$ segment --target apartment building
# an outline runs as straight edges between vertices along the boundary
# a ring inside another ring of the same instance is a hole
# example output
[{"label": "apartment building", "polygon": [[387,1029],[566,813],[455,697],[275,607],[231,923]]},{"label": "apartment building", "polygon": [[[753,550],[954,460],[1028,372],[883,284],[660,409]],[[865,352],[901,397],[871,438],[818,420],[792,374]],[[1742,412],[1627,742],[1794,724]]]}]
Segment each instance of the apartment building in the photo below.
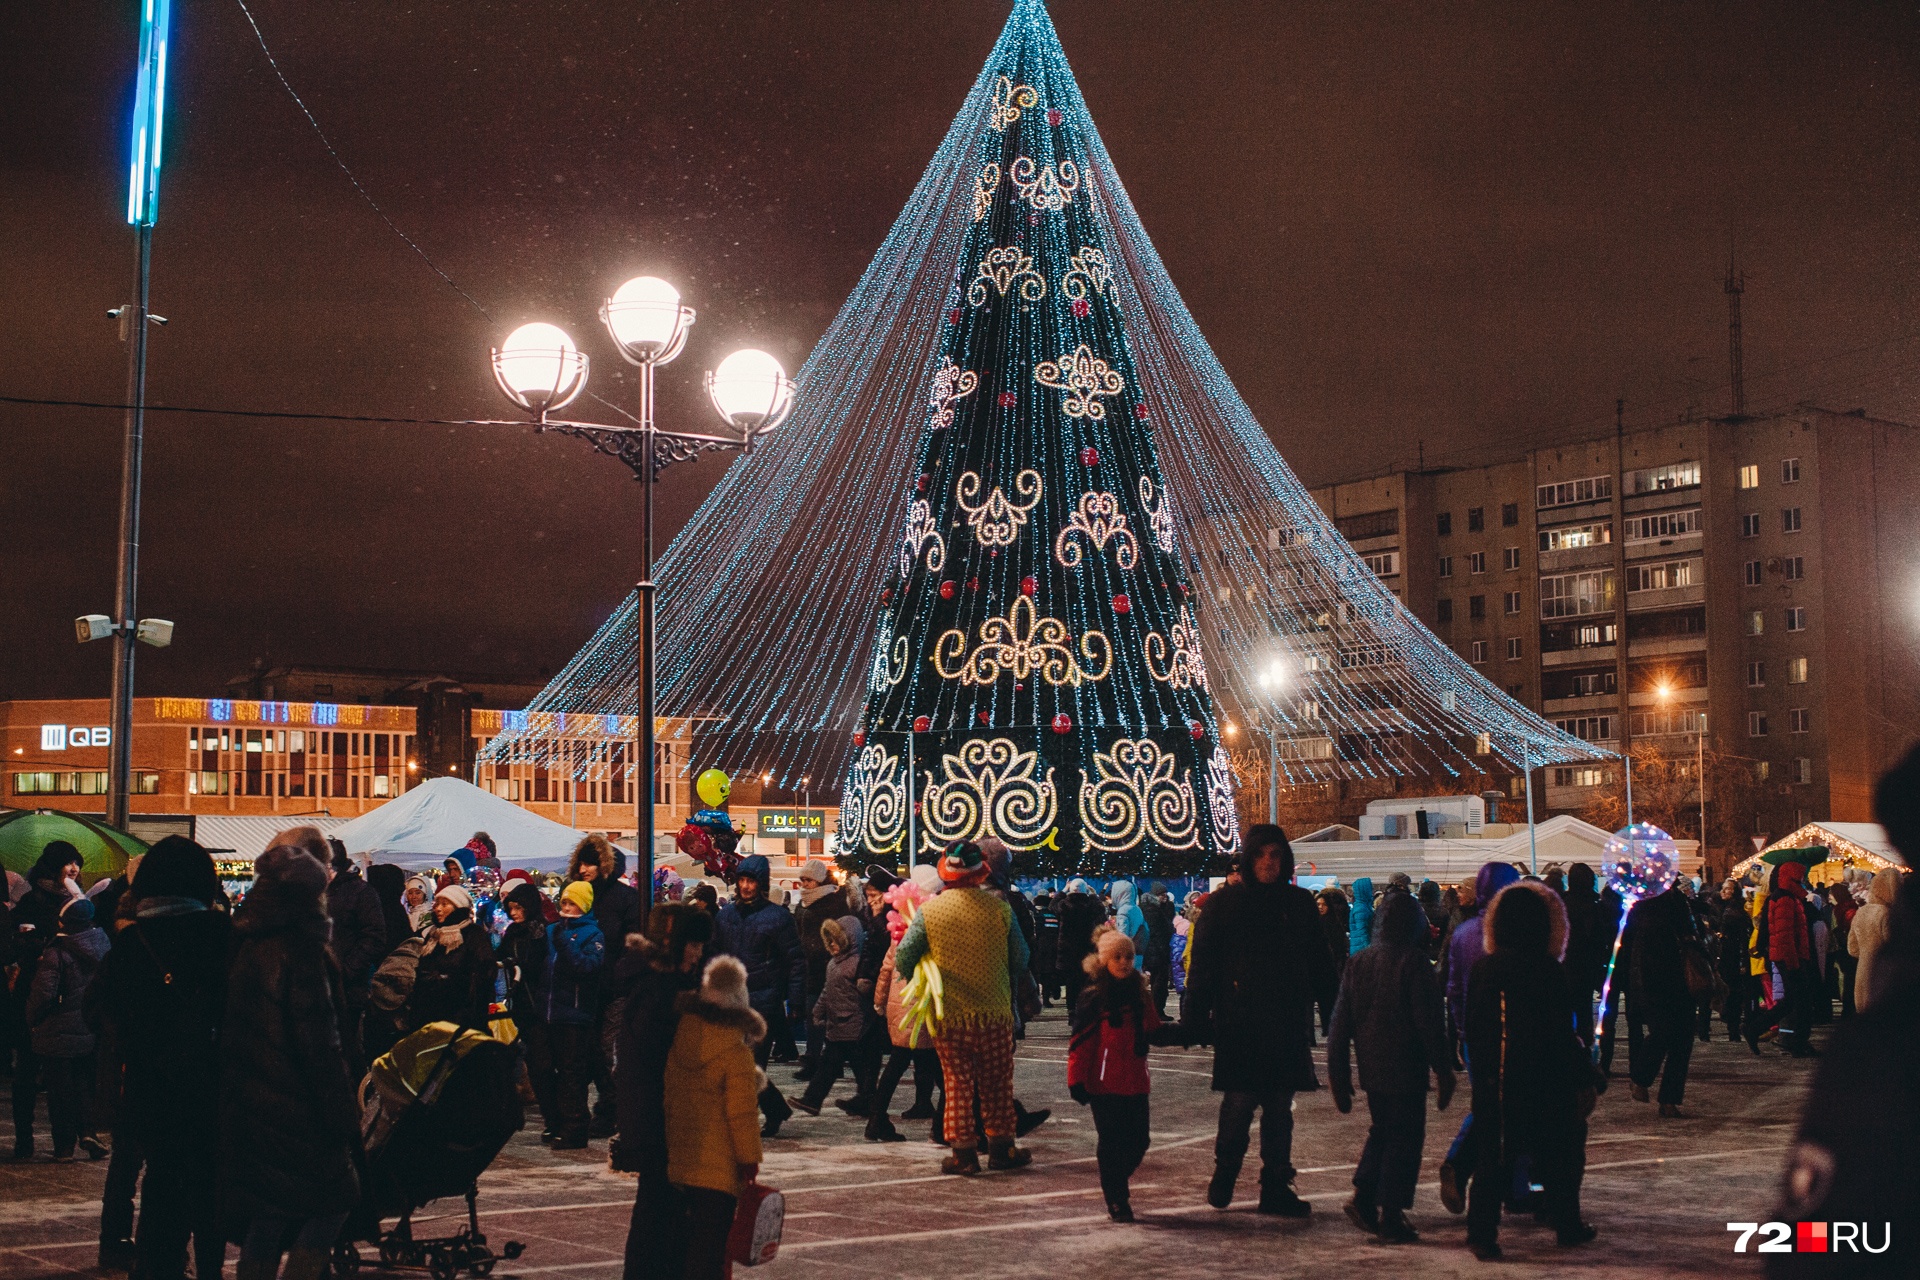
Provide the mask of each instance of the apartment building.
[{"label": "apartment building", "polygon": [[[1314,496],[1360,553],[1417,617],[1493,683],[1565,729],[1615,752],[1643,739],[1683,755],[1703,732],[1715,751],[1743,759],[1754,775],[1754,833],[1779,835],[1811,820],[1867,820],[1874,781],[1920,731],[1920,487],[1920,430],[1860,414],[1809,408],[1772,416],[1688,421],[1539,450],[1488,467],[1400,472],[1318,488]],[[1621,785],[1616,765],[1547,768],[1542,793],[1550,810],[1579,809],[1598,788]]]}]

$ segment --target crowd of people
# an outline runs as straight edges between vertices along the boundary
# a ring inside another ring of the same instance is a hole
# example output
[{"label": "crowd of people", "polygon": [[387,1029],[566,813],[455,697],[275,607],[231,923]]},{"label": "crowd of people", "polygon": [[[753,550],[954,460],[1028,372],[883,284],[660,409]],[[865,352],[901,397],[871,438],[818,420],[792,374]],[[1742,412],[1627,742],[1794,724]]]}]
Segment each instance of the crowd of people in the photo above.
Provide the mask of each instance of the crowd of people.
[{"label": "crowd of people", "polygon": [[[356,863],[311,826],[283,831],[257,861],[243,899],[231,900],[204,849],[173,836],[84,893],[78,852],[55,840],[0,911],[17,1160],[34,1158],[36,1103],[44,1091],[54,1160],[108,1159],[99,1261],[150,1278],[219,1276],[232,1243],[241,1280],[318,1279],[366,1180],[358,1083],[374,1059],[429,1023],[488,1032],[519,1047],[524,1094],[555,1151],[609,1138],[610,1163],[639,1178],[624,1270],[628,1278],[724,1276],[736,1204],[786,1123],[823,1114],[830,1093],[873,1143],[903,1142],[893,1099],[911,1071],[914,1091],[899,1124],[922,1121],[954,1177],[1026,1166],[1024,1138],[1049,1117],[1014,1098],[1013,1057],[1028,1025],[1057,1000],[1069,1009],[1068,1096],[1092,1112],[1099,1186],[1114,1222],[1134,1220],[1128,1183],[1150,1149],[1151,1048],[1210,1050],[1218,1113],[1208,1204],[1231,1206],[1259,1123],[1257,1213],[1307,1219],[1291,1157],[1296,1098],[1322,1088],[1311,1050],[1324,1036],[1328,1094],[1343,1115],[1364,1092],[1368,1124],[1344,1217],[1382,1243],[1409,1243],[1430,1095],[1447,1111],[1465,1074],[1467,1107],[1440,1169],[1440,1194],[1479,1259],[1499,1258],[1502,1215],[1530,1214],[1570,1248],[1597,1237],[1580,1203],[1589,1116],[1611,1077],[1618,1016],[1628,1023],[1627,1079],[1634,1098],[1680,1116],[1692,1047],[1719,1017],[1728,1038],[1812,1057],[1814,1024],[1840,1022],[1786,1182],[1800,1215],[1831,1208],[1842,1189],[1897,1212],[1916,1181],[1886,1172],[1912,1149],[1869,1146],[1832,1115],[1831,1090],[1855,1085],[1864,1061],[1910,1080],[1920,989],[1920,924],[1912,882],[1897,872],[1815,888],[1798,861],[1705,892],[1685,880],[1627,911],[1585,864],[1536,876],[1497,862],[1450,889],[1405,877],[1302,889],[1281,828],[1254,825],[1225,884],[1177,902],[1164,884],[1068,882],[1060,892],[1023,893],[1000,840],[956,841],[906,876],[877,865],[842,884],[821,860],[807,862],[791,902],[777,892],[765,857],[740,858],[727,897],[662,872],[646,919],[617,847],[588,836],[554,884],[501,868],[484,833],[431,878]],[[1882,821],[1909,855],[1919,840],[1920,754],[1881,786]],[[1914,1132],[1911,1090],[1889,1120],[1891,1134]],[[795,1093],[768,1079],[773,1064],[792,1067]]]}]

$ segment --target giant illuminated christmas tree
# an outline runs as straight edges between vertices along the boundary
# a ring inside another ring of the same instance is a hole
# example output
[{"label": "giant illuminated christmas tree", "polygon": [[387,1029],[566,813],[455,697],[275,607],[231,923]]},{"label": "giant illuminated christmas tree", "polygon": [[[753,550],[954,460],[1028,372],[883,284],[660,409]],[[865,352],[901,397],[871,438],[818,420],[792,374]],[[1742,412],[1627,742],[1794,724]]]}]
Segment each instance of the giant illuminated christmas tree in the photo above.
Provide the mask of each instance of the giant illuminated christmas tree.
[{"label": "giant illuminated christmas tree", "polygon": [[[1152,405],[1134,375],[1110,250],[1088,210],[1085,136],[1039,46],[1023,41],[993,71],[992,96],[963,174],[974,195],[957,275],[942,283],[943,327],[898,554],[886,577],[866,708],[843,798],[841,829],[847,856],[892,857],[917,839],[919,855],[959,837],[1000,836],[1038,871],[1183,873],[1215,861],[1237,841],[1231,772],[1216,732],[1189,585],[1156,454]],[[916,822],[908,812],[908,788],[920,803]]]},{"label": "giant illuminated christmas tree", "polygon": [[[1518,705],[1421,624],[1350,546],[1293,474],[1201,334],[1140,222],[1090,116],[1041,0],[1018,0],[981,74],[874,260],[803,367],[791,420],[751,456],[735,463],[660,561],[660,731],[686,736],[691,773],[710,766],[771,776],[781,788],[837,774],[845,779],[838,832],[846,860],[905,859],[954,835],[993,832],[1020,849],[1028,869],[1175,872],[1225,859],[1236,828],[1227,753],[1285,786],[1348,781],[1470,793],[1511,784],[1523,770],[1595,757],[1596,750]],[[573,717],[635,713],[635,611],[629,599],[482,757],[492,764],[575,769],[564,734]]]}]

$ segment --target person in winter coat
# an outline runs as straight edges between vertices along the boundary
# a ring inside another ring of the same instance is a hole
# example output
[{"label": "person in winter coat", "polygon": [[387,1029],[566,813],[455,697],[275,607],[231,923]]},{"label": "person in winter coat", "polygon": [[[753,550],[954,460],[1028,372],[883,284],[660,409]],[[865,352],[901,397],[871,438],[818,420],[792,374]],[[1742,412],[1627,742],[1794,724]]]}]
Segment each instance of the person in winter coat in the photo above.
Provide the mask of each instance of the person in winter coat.
[{"label": "person in winter coat", "polygon": [[866,933],[857,918],[850,915],[826,922],[821,929],[828,960],[824,985],[809,1015],[809,1027],[819,1032],[824,1044],[823,1055],[803,1096],[788,1101],[808,1115],[818,1116],[826,1096],[847,1065],[853,1065],[858,1093],[871,1097],[874,1091],[871,1063],[853,1052],[864,1036],[871,1017],[872,985],[863,986],[858,977]]},{"label": "person in winter coat", "polygon": [[236,939],[220,1045],[218,1205],[230,1239],[242,1242],[239,1280],[270,1280],[290,1246],[286,1275],[292,1280],[318,1280],[342,1224],[360,1197],[360,1120],[339,1031],[346,1004],[341,978],[327,947],[329,927],[324,904],[327,867],[303,849],[277,843],[256,861],[254,882],[232,926]]},{"label": "person in winter coat", "polygon": [[[833,879],[824,861],[811,858],[801,870],[798,880],[800,902],[794,913],[798,941],[805,964],[803,1012],[810,1013],[824,987],[829,956],[823,941],[822,926],[847,914],[847,904],[841,888]],[[796,1079],[809,1082],[817,1072],[825,1046],[825,1037],[808,1022],[806,1038],[806,1047]]]},{"label": "person in winter coat", "polygon": [[[1315,897],[1329,953],[1333,958],[1337,977],[1344,972],[1345,965],[1350,953],[1350,907],[1345,893],[1336,885],[1327,885]],[[1330,1027],[1332,1012],[1331,1002],[1321,1009],[1321,1022],[1323,1033]]]},{"label": "person in winter coat", "polygon": [[10,997],[5,1003],[4,1013],[9,1033],[3,1039],[12,1041],[16,1050],[11,1094],[15,1129],[14,1159],[30,1159],[34,1151],[33,1122],[41,1075],[39,1059],[34,1052],[26,1011],[39,958],[58,938],[60,913],[70,900],[83,896],[77,880],[84,863],[75,846],[64,840],[49,841],[27,876],[29,889],[14,903],[12,913],[13,962],[18,966]]},{"label": "person in winter coat", "polygon": [[917,913],[895,953],[898,978],[910,981],[923,958],[937,965],[944,987],[944,1010],[934,1034],[945,1086],[944,1136],[953,1153],[942,1162],[942,1173],[969,1176],[979,1171],[974,1109],[977,1103],[989,1148],[989,1168],[1020,1168],[1031,1161],[1031,1152],[1018,1147],[1012,1088],[1013,1052],[1012,975],[1024,970],[1030,956],[1010,907],[983,887],[989,871],[983,852],[975,842],[960,840],[947,846],[936,865],[945,889]]},{"label": "person in winter coat", "polygon": [[1137,904],[1137,890],[1132,880],[1114,880],[1108,889],[1111,900],[1111,925],[1127,937],[1134,947],[1136,968],[1142,968],[1147,934],[1147,927],[1144,916]]},{"label": "person in winter coat", "polygon": [[1144,956],[1144,968],[1148,975],[1156,1012],[1163,1020],[1166,1015],[1166,1004],[1171,986],[1171,950],[1177,909],[1164,883],[1156,881],[1151,884],[1148,893],[1141,898],[1139,907],[1148,925]]},{"label": "person in winter coat", "polygon": [[1443,903],[1441,889],[1438,883],[1430,879],[1424,879],[1419,886],[1417,900],[1429,926],[1426,946],[1430,960],[1437,964],[1440,957],[1440,946],[1448,925],[1447,911]]},{"label": "person in winter coat", "polygon": [[593,891],[588,882],[575,880],[562,889],[559,921],[546,930],[546,956],[533,992],[538,1018],[527,1045],[529,1075],[555,1150],[580,1150],[588,1147],[590,1118],[586,1099],[597,1047],[600,986],[607,953],[605,938],[591,912]]},{"label": "person in winter coat", "polygon": [[930,1036],[923,1030],[908,1031],[904,994],[906,983],[898,978],[895,965],[899,942],[909,928],[909,917],[940,889],[937,873],[922,863],[913,880],[889,886],[887,892],[890,908],[885,922],[889,942],[877,976],[873,1000],[876,1013],[884,1021],[892,1051],[878,1079],[869,1109],[865,1140],[883,1142],[904,1141],[887,1114],[896,1087],[910,1066],[915,1072],[915,1103],[901,1115],[903,1120],[933,1120],[935,1139],[944,1146],[943,1119],[933,1106],[932,1095],[940,1080],[939,1060]]},{"label": "person in winter coat", "polygon": [[1858,965],[1854,986],[1856,1011],[1863,1011],[1872,1004],[1872,974],[1875,960],[1887,939],[1893,905],[1899,891],[1902,873],[1890,867],[1876,873],[1868,891],[1866,902],[1856,912],[1849,930],[1848,946]]},{"label": "person in winter coat", "polygon": [[[219,1040],[225,1013],[231,917],[209,909],[218,892],[217,872],[207,851],[181,836],[161,840],[150,849],[129,887],[135,918],[122,928],[86,993],[82,1009],[91,1028],[116,1046],[122,1071],[115,1151],[128,1144],[142,1152],[146,1162],[135,1251],[139,1274],[152,1280],[182,1280],[189,1238],[193,1241],[197,1276],[218,1277],[225,1248],[214,1199],[218,1130],[196,1107],[182,1106],[180,1100],[201,1095],[220,1074]],[[130,1211],[122,1222],[102,1224],[102,1247],[122,1242],[132,1224]]]},{"label": "person in winter coat", "polygon": [[1720,1012],[1730,1041],[1740,1040],[1742,1021],[1751,1005],[1754,982],[1749,968],[1752,921],[1747,912],[1740,882],[1730,879],[1723,883],[1713,903],[1713,931],[1717,940],[1715,959],[1716,970],[1727,988]]},{"label": "person in winter coat", "polygon": [[[867,1005],[871,1006],[885,956],[892,942],[887,923],[892,913],[885,891],[901,882],[894,873],[876,864],[865,868],[865,880],[862,888],[863,908],[859,916],[865,934],[856,978]],[[850,1051],[850,1059],[865,1066],[866,1082],[853,1096],[837,1101],[835,1105],[849,1115],[865,1118],[870,1115],[872,1099],[869,1087],[875,1083],[888,1052],[890,1042],[883,1016],[869,1016],[860,1042]],[[860,1071],[856,1069],[856,1080],[860,1079]]]},{"label": "person in winter coat", "polygon": [[[1589,1011],[1602,984],[1613,943],[1613,930],[1618,918],[1605,912],[1593,868],[1585,863],[1574,863],[1568,869],[1566,890],[1562,896],[1569,923],[1568,949],[1564,967],[1578,1007]],[[1592,1018],[1585,1016],[1582,1020],[1582,1038],[1591,1046],[1593,1036]]]},{"label": "person in winter coat", "polygon": [[1128,1182],[1142,1161],[1150,1143],[1150,1080],[1146,1055],[1151,1045],[1177,1042],[1177,1029],[1165,1026],[1150,1001],[1150,987],[1135,965],[1132,941],[1115,928],[1104,928],[1096,932],[1095,951],[1083,964],[1091,979],[1071,1017],[1067,1073],[1070,1096],[1078,1103],[1091,1107],[1097,1135],[1096,1157],[1102,1191],[1110,1219],[1117,1223],[1134,1222]]},{"label": "person in winter coat", "polygon": [[342,1029],[354,1078],[364,1074],[367,1064],[363,1052],[362,1025],[368,1005],[371,980],[376,967],[401,938],[388,939],[385,913],[376,891],[360,877],[340,840],[328,840],[333,874],[325,897],[331,926],[329,948],[341,970],[348,1007],[348,1017]]},{"label": "person in winter coat", "polygon": [[[745,965],[747,988],[752,1007],[776,1036],[786,1021],[786,1008],[800,1009],[804,997],[805,967],[792,913],[767,897],[771,869],[764,855],[751,855],[740,860],[735,871],[735,899],[722,906],[716,919],[715,946],[718,952],[736,957]],[[768,1084],[760,1101],[765,1118],[764,1137],[774,1137],[792,1110],[778,1089]],[[764,1067],[772,1041],[770,1035],[755,1041],[754,1058]]]},{"label": "person in winter coat", "polygon": [[726,1247],[741,1189],[756,1178],[763,1151],[756,1121],[756,1098],[765,1085],[752,1049],[766,1037],[766,1021],[752,1008],[745,964],[730,954],[708,961],[699,990],[678,997],[680,1016],[664,1071],[665,1120],[668,1150],[668,1175],[685,1204],[686,1280],[721,1280],[729,1274]]},{"label": "person in winter coat", "polygon": [[1482,914],[1485,955],[1475,966],[1469,981],[1466,1020],[1469,1060],[1479,1064],[1471,1077],[1476,1158],[1469,1197],[1468,1244],[1478,1259],[1500,1258],[1498,1232],[1502,1203],[1511,1189],[1514,1163],[1524,1154],[1543,1189],[1543,1211],[1563,1248],[1590,1242],[1598,1232],[1582,1220],[1579,1199],[1587,1125],[1594,1103],[1594,1077],[1588,1054],[1576,1031],[1577,1014],[1560,960],[1566,944],[1567,924],[1562,900],[1542,883],[1523,879],[1500,891]]},{"label": "person in winter coat", "polygon": [[1241,878],[1210,895],[1191,933],[1186,1042],[1214,1045],[1212,1089],[1222,1095],[1208,1203],[1221,1210],[1231,1204],[1256,1110],[1261,1116],[1261,1212],[1296,1218],[1308,1216],[1312,1207],[1292,1190],[1292,1104],[1295,1093],[1317,1089],[1310,1051],[1315,1004],[1335,999],[1337,979],[1312,894],[1292,884],[1293,853],[1280,827],[1259,823],[1247,831],[1238,862]]},{"label": "person in winter coat", "polygon": [[[1470,1079],[1475,1071],[1466,1038],[1467,996],[1471,972],[1485,953],[1484,909],[1502,889],[1520,879],[1518,871],[1508,863],[1490,862],[1482,865],[1474,881],[1475,902],[1481,905],[1481,911],[1454,930],[1443,965],[1442,975],[1449,1019]],[[1466,1211],[1466,1184],[1479,1159],[1474,1144],[1473,1115],[1470,1111],[1463,1119],[1439,1170],[1440,1190],[1443,1203],[1454,1215]]]},{"label": "person in winter coat", "polygon": [[1628,1050],[1632,1097],[1646,1103],[1656,1076],[1660,1078],[1659,1113],[1663,1118],[1679,1117],[1693,1043],[1696,1002],[1687,984],[1684,949],[1695,940],[1694,920],[1688,900],[1677,884],[1660,894],[1637,903],[1628,915],[1618,981],[1624,981],[1628,995],[1627,1012],[1634,1029]]},{"label": "person in winter coat", "polygon": [[388,953],[408,937],[414,930],[405,902],[406,890],[406,874],[398,867],[391,864],[376,864],[368,867],[365,878],[367,885],[373,890],[381,907],[387,949]]},{"label": "person in winter coat", "polygon": [[1769,1011],[1757,1011],[1747,1020],[1745,1036],[1751,1052],[1758,1054],[1761,1033],[1774,1025],[1782,1026],[1780,1037],[1790,1056],[1801,1058],[1816,1056],[1809,1039],[1815,1001],[1821,997],[1807,908],[1806,866],[1798,862],[1788,862],[1777,867],[1760,926],[1764,931],[1767,961],[1782,975],[1786,994]]},{"label": "person in winter coat", "polygon": [[1083,961],[1093,950],[1093,933],[1107,916],[1085,880],[1076,878],[1068,882],[1064,893],[1056,902],[1056,912],[1060,923],[1058,964],[1069,1009],[1077,1008],[1080,991],[1087,980]]},{"label": "person in winter coat", "polygon": [[82,1015],[82,999],[110,946],[106,933],[95,925],[93,903],[84,897],[70,899],[60,913],[57,938],[39,955],[26,1008],[32,1051],[40,1061],[47,1092],[54,1161],[72,1160],[77,1143],[93,1161],[107,1154],[93,1132],[92,1101],[95,1084],[95,1036]]},{"label": "person in winter coat", "polygon": [[640,1175],[626,1246],[623,1280],[679,1280],[685,1269],[685,1208],[669,1176],[669,1149],[665,1110],[666,1066],[680,1020],[679,997],[697,990],[713,928],[712,917],[685,903],[664,903],[653,908],[648,934],[629,938],[625,950],[612,962],[613,989],[624,1001],[617,1060],[618,1130],[614,1167]]},{"label": "person in winter coat", "polygon": [[484,1030],[487,1025],[496,972],[491,940],[473,916],[473,901],[464,886],[453,884],[440,889],[433,900],[433,921],[427,926],[405,1019],[409,1031],[433,1022],[448,1022]]},{"label": "person in winter coat", "polygon": [[406,880],[403,896],[403,903],[408,916],[411,932],[417,932],[433,919],[433,902],[437,887],[432,879],[423,875],[416,875]]},{"label": "person in winter coat", "polygon": [[1372,944],[1375,913],[1373,880],[1369,877],[1359,877],[1353,883],[1353,898],[1349,908],[1347,919],[1348,932],[1347,953],[1350,957]]},{"label": "person in winter coat", "polygon": [[1373,943],[1349,958],[1328,1038],[1328,1072],[1335,1105],[1344,1114],[1351,1110],[1353,1095],[1348,1063],[1350,1046],[1358,1055],[1360,1087],[1366,1092],[1371,1124],[1353,1181],[1355,1192],[1344,1211],[1355,1225],[1389,1243],[1412,1243],[1419,1238],[1404,1213],[1413,1203],[1425,1134],[1425,1103],[1430,1072],[1438,1081],[1438,1108],[1445,1111],[1456,1087],[1439,986],[1423,950],[1423,915],[1413,900],[1397,894],[1382,905]]},{"label": "person in winter coat", "polygon": [[[621,879],[625,872],[625,855],[602,835],[592,834],[580,841],[570,858],[568,880],[587,883],[592,891],[593,912],[609,956],[621,955],[629,938],[642,935],[646,923],[641,917],[641,902],[638,892]],[[615,1079],[618,1034],[624,1012],[617,993],[610,988],[611,972],[604,975],[597,1017],[591,1069],[596,1096],[590,1126],[594,1137],[610,1136],[616,1129],[617,1101]]]},{"label": "person in winter coat", "polygon": [[526,1035],[528,1026],[542,1017],[537,994],[544,982],[548,955],[547,926],[544,913],[544,896],[529,881],[515,880],[506,892],[503,901],[509,922],[495,949],[496,962],[503,978],[508,1012],[521,1036]]}]

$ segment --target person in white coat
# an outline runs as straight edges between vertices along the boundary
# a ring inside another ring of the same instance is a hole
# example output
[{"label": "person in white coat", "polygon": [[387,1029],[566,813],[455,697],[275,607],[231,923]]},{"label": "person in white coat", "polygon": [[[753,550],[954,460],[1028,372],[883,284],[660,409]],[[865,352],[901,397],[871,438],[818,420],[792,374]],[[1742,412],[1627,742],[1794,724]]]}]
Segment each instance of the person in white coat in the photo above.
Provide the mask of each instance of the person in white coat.
[{"label": "person in white coat", "polygon": [[1855,1006],[1864,1012],[1873,997],[1872,972],[1874,957],[1887,939],[1892,907],[1899,889],[1901,872],[1889,867],[1877,873],[1867,893],[1867,901],[1856,913],[1849,931],[1848,950],[1859,962],[1855,983]]}]

